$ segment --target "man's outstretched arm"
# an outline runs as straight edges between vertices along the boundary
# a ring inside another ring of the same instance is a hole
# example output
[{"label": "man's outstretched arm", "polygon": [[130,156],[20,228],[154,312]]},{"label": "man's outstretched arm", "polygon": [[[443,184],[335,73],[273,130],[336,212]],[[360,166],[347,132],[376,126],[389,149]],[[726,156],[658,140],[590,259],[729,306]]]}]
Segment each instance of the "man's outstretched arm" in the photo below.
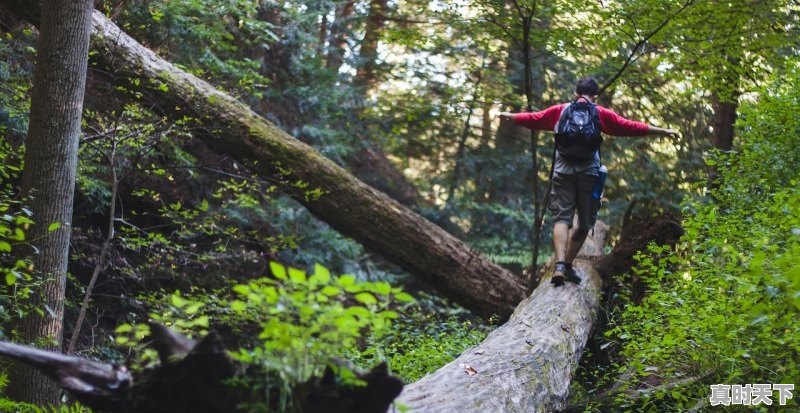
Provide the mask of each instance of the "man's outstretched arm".
[{"label": "man's outstretched arm", "polygon": [[509,119],[514,120],[516,124],[530,129],[539,130],[553,130],[561,113],[562,105],[555,105],[538,112],[529,112],[519,113],[501,112],[499,115],[501,119]]},{"label": "man's outstretched arm", "polygon": [[660,128],[643,123],[627,119],[621,116],[609,109],[598,106],[598,113],[600,118],[600,122],[604,133],[614,136],[665,136],[676,137],[681,135],[677,130]]}]

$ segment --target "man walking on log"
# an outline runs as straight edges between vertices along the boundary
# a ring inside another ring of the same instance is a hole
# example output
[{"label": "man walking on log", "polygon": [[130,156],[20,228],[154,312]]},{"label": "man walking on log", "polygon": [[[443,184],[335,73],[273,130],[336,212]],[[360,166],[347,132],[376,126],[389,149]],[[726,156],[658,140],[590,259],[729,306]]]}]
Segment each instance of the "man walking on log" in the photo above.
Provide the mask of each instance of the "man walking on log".
[{"label": "man walking on log", "polygon": [[[519,125],[535,130],[552,130],[555,134],[555,152],[549,206],[554,222],[553,235],[554,251],[557,260],[551,282],[557,286],[563,285],[565,280],[577,283],[581,281],[572,267],[572,263],[590,231],[594,226],[599,208],[599,199],[593,199],[593,190],[599,178],[601,165],[599,147],[602,142],[601,132],[613,136],[676,136],[680,134],[677,130],[654,127],[647,124],[626,119],[608,109],[595,104],[599,89],[597,82],[591,78],[584,78],[577,83],[575,100],[570,103],[555,105],[541,111],[515,114],[506,112],[500,113],[501,118],[512,119]],[[569,235],[576,210],[578,215],[578,227]]]}]

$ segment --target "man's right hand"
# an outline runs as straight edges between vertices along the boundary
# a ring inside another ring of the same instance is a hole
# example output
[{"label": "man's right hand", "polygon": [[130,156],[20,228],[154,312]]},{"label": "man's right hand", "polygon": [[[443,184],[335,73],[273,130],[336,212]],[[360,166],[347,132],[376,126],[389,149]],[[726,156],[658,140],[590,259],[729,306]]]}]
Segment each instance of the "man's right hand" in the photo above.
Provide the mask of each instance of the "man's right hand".
[{"label": "man's right hand", "polygon": [[665,133],[666,136],[673,138],[679,138],[681,137],[681,133],[677,130],[673,129],[666,129],[664,133]]},{"label": "man's right hand", "polygon": [[665,136],[673,138],[678,138],[681,136],[679,131],[674,129],[666,129],[653,126],[649,125],[648,128],[648,135]]},{"label": "man's right hand", "polygon": [[509,112],[500,112],[499,115],[502,121],[503,120],[513,119],[514,118],[514,114]]}]

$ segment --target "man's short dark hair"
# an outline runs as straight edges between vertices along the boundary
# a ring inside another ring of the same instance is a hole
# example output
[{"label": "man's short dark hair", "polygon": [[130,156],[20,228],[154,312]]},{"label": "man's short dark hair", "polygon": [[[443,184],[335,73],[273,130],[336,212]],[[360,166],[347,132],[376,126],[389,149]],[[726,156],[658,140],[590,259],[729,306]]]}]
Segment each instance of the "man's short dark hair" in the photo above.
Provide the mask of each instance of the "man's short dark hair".
[{"label": "man's short dark hair", "polygon": [[595,96],[599,94],[599,88],[598,84],[594,78],[584,78],[579,80],[576,86],[576,94],[586,96]]}]

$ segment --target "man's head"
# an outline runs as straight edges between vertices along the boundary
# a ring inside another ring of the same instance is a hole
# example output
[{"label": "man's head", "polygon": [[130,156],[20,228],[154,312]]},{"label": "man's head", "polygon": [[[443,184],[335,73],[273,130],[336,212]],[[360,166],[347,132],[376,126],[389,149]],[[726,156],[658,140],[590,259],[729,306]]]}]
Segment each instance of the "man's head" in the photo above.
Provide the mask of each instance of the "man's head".
[{"label": "man's head", "polygon": [[599,88],[598,84],[594,78],[584,78],[579,80],[576,86],[576,95],[580,97],[581,96],[588,97],[593,100],[599,93]]}]

